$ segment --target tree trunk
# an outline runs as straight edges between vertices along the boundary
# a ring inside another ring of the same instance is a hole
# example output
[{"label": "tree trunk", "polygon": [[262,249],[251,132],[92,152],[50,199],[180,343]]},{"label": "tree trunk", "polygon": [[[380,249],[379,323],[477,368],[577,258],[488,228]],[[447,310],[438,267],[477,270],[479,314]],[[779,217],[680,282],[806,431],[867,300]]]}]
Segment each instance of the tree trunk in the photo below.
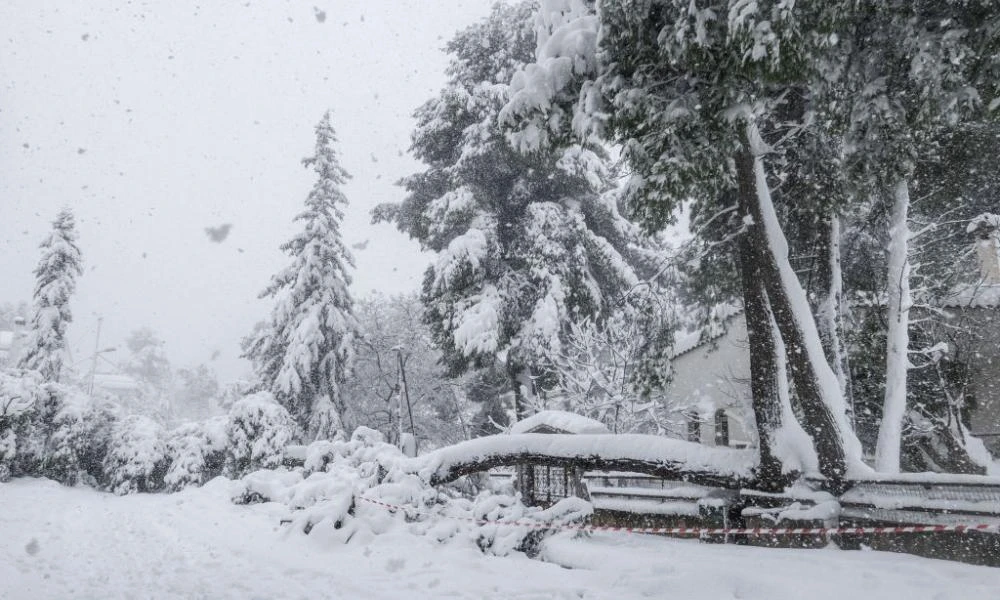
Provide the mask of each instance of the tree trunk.
[{"label": "tree trunk", "polygon": [[[781,491],[786,483],[781,461],[774,451],[774,436],[781,424],[781,408],[778,393],[778,375],[775,359],[775,342],[771,325],[771,318],[757,258],[761,251],[754,246],[760,242],[759,236],[749,231],[740,236],[738,248],[744,310],[749,348],[751,404],[756,423],[760,460],[758,468],[758,485],[762,490]],[[736,155],[738,177],[740,214],[746,218],[749,214],[752,198],[755,194],[752,176],[752,157],[746,152]]]},{"label": "tree trunk", "polygon": [[339,389],[331,382],[327,382],[327,391],[337,419],[336,423],[332,424],[330,433],[332,437],[336,431],[341,431],[349,440],[351,432],[347,431],[346,416],[346,406],[339,394]]},{"label": "tree trunk", "polygon": [[529,400],[533,397],[532,392],[532,382],[530,369],[526,367],[520,367],[508,365],[508,374],[514,395],[514,413],[515,421],[520,421],[528,416]]},{"label": "tree trunk", "polygon": [[751,121],[747,123],[745,144],[752,156],[754,193],[749,210],[755,225],[749,229],[762,237],[758,259],[767,296],[786,349],[788,370],[799,401],[805,428],[813,438],[818,455],[820,472],[828,478],[833,489],[839,487],[849,469],[862,473],[868,469],[861,460],[861,444],[848,423],[846,404],[837,379],[825,358],[817,328],[804,291],[788,260],[788,247],[771,200],[762,158],[763,144],[755,124]]},{"label": "tree trunk", "polygon": [[849,360],[843,341],[843,285],[841,269],[840,234],[840,218],[836,215],[832,215],[822,225],[818,238],[817,251],[819,258],[816,274],[820,298],[815,308],[819,333],[825,355],[836,376],[850,411],[852,422],[854,417],[853,397],[850,380]]},{"label": "tree trunk", "polygon": [[431,485],[442,485],[463,476],[501,466],[537,465],[577,469],[584,471],[618,471],[646,474],[694,484],[737,489],[754,484],[754,454],[752,450],[706,447],[700,444],[651,435],[635,434],[609,435],[603,434],[583,434],[575,435],[530,433],[524,434],[485,436],[438,449],[403,464],[404,470],[417,474]]},{"label": "tree trunk", "polygon": [[891,217],[887,280],[888,284],[887,297],[888,327],[886,357],[886,382],[882,420],[880,425],[876,451],[876,469],[881,472],[896,473],[900,472],[900,458],[903,422],[905,417],[906,407],[909,336],[909,312],[912,302],[910,290],[910,265],[908,259],[909,234],[908,221],[909,198],[907,181],[903,179],[896,183],[893,192],[893,207]]}]

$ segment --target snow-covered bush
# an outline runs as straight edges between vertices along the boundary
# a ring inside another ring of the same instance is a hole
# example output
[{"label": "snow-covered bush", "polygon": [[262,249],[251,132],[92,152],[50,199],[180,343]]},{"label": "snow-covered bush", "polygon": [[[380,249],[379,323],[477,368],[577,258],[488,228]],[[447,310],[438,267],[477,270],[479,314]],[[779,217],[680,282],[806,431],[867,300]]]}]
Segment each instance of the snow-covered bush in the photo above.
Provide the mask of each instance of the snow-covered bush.
[{"label": "snow-covered bush", "polygon": [[51,414],[51,420],[43,427],[48,430],[41,474],[67,485],[73,485],[82,480],[92,484],[100,482],[104,474],[103,465],[115,420],[114,406],[107,402],[95,400],[74,388],[57,384],[47,384],[48,397],[46,408]]},{"label": "snow-covered bush", "polygon": [[514,551],[521,551],[530,556],[537,556],[542,540],[560,531],[560,527],[572,527],[584,524],[593,513],[592,504],[582,499],[573,497],[563,499],[547,509],[541,510],[536,507],[527,507],[520,502],[519,496],[496,495],[486,491],[478,497],[472,508],[472,517],[478,522],[474,534],[477,546],[485,553],[504,557]]},{"label": "snow-covered bush", "polygon": [[427,507],[437,499],[438,492],[414,475],[405,473],[395,467],[403,457],[399,449],[387,443],[379,432],[362,426],[356,430],[349,441],[316,441],[307,448],[304,473],[281,470],[262,470],[249,474],[234,488],[233,501],[239,503],[273,501],[283,503],[292,511],[289,517],[291,529],[328,541],[343,543],[369,539],[373,535],[384,532],[404,516],[392,514],[371,503],[356,503],[355,498],[362,495],[383,502]]},{"label": "snow-covered bush", "polygon": [[224,469],[226,474],[232,477],[238,477],[255,470],[277,467],[282,463],[285,448],[295,438],[296,424],[286,409],[277,403],[271,392],[260,392],[241,399],[232,405],[227,417],[226,433],[228,444]]},{"label": "snow-covered bush", "polygon": [[5,481],[12,477],[31,470],[27,463],[35,463],[40,453],[36,430],[36,418],[39,406],[43,400],[46,393],[42,386],[42,379],[39,372],[15,369],[0,370],[0,481]]},{"label": "snow-covered bush", "polygon": [[481,492],[473,502],[457,495],[455,487],[435,488],[406,468],[408,459],[396,447],[384,442],[380,432],[360,427],[349,441],[318,441],[307,447],[305,466],[302,470],[259,470],[244,477],[234,488],[232,496],[235,503],[278,502],[288,507],[289,530],[311,535],[315,539],[335,543],[357,543],[398,527],[407,527],[413,534],[430,536],[440,542],[466,543],[490,554],[503,556],[515,551],[536,555],[541,541],[565,525],[582,523],[593,513],[591,504],[577,498],[566,499],[546,510],[523,506],[518,496]]},{"label": "snow-covered bush", "polygon": [[169,459],[164,431],[160,425],[148,417],[139,415],[131,415],[118,422],[113,428],[107,452],[103,462],[105,476],[109,490],[120,495],[139,492],[153,492],[162,490],[164,486],[163,479],[169,467]]},{"label": "snow-covered bush", "polygon": [[186,487],[200,485],[217,476],[222,474],[228,442],[226,417],[216,417],[205,421],[185,424],[169,432],[167,442],[167,451],[170,458],[170,465],[164,477],[164,482],[168,491],[178,491]]}]

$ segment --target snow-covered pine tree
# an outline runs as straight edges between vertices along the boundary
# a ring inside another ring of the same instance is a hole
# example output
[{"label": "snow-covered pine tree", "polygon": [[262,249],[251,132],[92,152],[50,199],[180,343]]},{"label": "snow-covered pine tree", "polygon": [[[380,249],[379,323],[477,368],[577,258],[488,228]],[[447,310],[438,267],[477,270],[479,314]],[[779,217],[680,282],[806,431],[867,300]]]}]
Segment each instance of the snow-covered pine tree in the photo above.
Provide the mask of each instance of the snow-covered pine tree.
[{"label": "snow-covered pine tree", "polygon": [[246,356],[251,359],[263,388],[271,392],[292,415],[307,440],[330,438],[344,427],[345,403],[342,387],[350,371],[358,325],[354,314],[354,303],[348,288],[351,278],[347,268],[353,267],[353,258],[341,239],[341,225],[347,200],[341,189],[349,176],[340,165],[335,132],[328,111],[316,127],[315,155],[302,161],[306,167],[312,167],[318,177],[305,202],[305,210],[294,219],[303,224],[303,230],[280,248],[292,257],[292,263],[273,278],[260,297],[276,299],[268,326],[256,332],[246,345]]},{"label": "snow-covered pine tree", "polygon": [[[787,403],[786,370],[801,402],[801,415],[821,458],[820,470],[835,483],[850,468],[862,469],[860,447],[848,424],[843,394],[823,353],[822,343],[803,288],[788,262],[788,249],[770,193],[774,180],[764,163],[779,164],[791,134],[804,127],[803,113],[788,119],[787,104],[799,98],[821,69],[823,56],[837,43],[829,28],[836,19],[836,7],[768,2],[601,1],[551,0],[546,48],[539,47],[539,69],[526,69],[527,89],[542,91],[542,101],[524,102],[514,111],[530,115],[534,107],[551,114],[545,104],[563,102],[559,95],[577,89],[573,123],[577,136],[597,131],[620,145],[633,173],[625,189],[626,206],[646,228],[654,231],[673,221],[683,200],[717,204],[727,196],[737,214],[728,236],[739,241],[738,255],[753,358],[771,358],[761,365],[753,364],[755,413],[762,436],[762,479],[776,482],[781,471],[809,464],[812,449],[788,440],[805,438]],[[775,463],[771,447],[791,449],[782,453],[784,465]],[[707,210],[707,221],[720,210]],[[587,43],[596,38],[596,49]]]},{"label": "snow-covered pine tree", "polygon": [[375,219],[394,220],[400,228],[439,256],[426,273],[422,295],[428,321],[453,374],[496,363],[507,373],[514,395],[514,417],[524,416],[527,402],[547,370],[545,357],[559,347],[568,323],[606,316],[609,306],[638,280],[633,259],[633,231],[619,213],[609,190],[606,156],[599,147],[525,149],[506,135],[499,113],[508,100],[510,76],[534,58],[535,38],[532,21],[534,2],[496,6],[488,18],[458,34],[446,47],[453,57],[448,69],[449,81],[441,93],[418,109],[412,149],[428,168],[402,181],[409,194],[401,205],[378,207]]},{"label": "snow-covered pine tree", "polygon": [[75,290],[76,278],[82,274],[81,254],[77,245],[77,235],[73,213],[67,208],[63,208],[52,223],[52,231],[41,244],[42,256],[35,270],[34,313],[31,323],[31,333],[19,363],[19,367],[39,371],[47,381],[58,382],[62,374],[66,351],[66,332],[72,316],[69,306],[69,299]]}]

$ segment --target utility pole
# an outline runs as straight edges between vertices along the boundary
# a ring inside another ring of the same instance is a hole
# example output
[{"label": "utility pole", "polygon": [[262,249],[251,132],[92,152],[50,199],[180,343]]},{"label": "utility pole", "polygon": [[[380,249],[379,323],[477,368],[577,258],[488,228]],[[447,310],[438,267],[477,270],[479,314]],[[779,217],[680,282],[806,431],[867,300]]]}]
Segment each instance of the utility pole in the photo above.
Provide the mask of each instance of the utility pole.
[{"label": "utility pole", "polygon": [[94,354],[92,360],[92,364],[89,376],[88,395],[93,395],[95,378],[100,351],[100,336],[103,319],[103,316],[98,316],[96,336],[95,341]]},{"label": "utility pole", "polygon": [[[404,453],[410,456],[416,456],[417,450],[417,444],[411,404],[407,386],[405,371],[405,364],[402,354],[402,347],[398,346],[394,348],[397,355],[400,400],[399,401],[399,434],[400,446]],[[408,435],[403,431],[404,427],[402,415],[402,405],[405,398],[410,427],[410,431]]]}]

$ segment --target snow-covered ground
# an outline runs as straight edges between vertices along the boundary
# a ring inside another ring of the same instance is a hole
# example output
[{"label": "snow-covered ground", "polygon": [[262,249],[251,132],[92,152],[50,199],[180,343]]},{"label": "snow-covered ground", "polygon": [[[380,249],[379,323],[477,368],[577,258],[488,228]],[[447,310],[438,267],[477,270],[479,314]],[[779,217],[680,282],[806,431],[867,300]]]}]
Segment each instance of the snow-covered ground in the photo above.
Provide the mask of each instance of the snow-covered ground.
[{"label": "snow-covered ground", "polygon": [[220,478],[203,487],[169,495],[138,495],[119,497],[82,488],[67,488],[46,480],[18,480],[0,485],[0,598],[291,598],[451,598],[540,599],[555,598],[800,599],[997,599],[1000,588],[1000,570],[887,553],[826,550],[777,550],[715,545],[651,537],[606,534],[583,539],[551,539],[543,554],[558,565],[517,555],[505,557],[485,556],[469,542],[438,543],[398,528],[365,544],[333,545],[289,531],[278,523],[286,508],[276,503],[237,507],[228,500],[232,483]]}]

